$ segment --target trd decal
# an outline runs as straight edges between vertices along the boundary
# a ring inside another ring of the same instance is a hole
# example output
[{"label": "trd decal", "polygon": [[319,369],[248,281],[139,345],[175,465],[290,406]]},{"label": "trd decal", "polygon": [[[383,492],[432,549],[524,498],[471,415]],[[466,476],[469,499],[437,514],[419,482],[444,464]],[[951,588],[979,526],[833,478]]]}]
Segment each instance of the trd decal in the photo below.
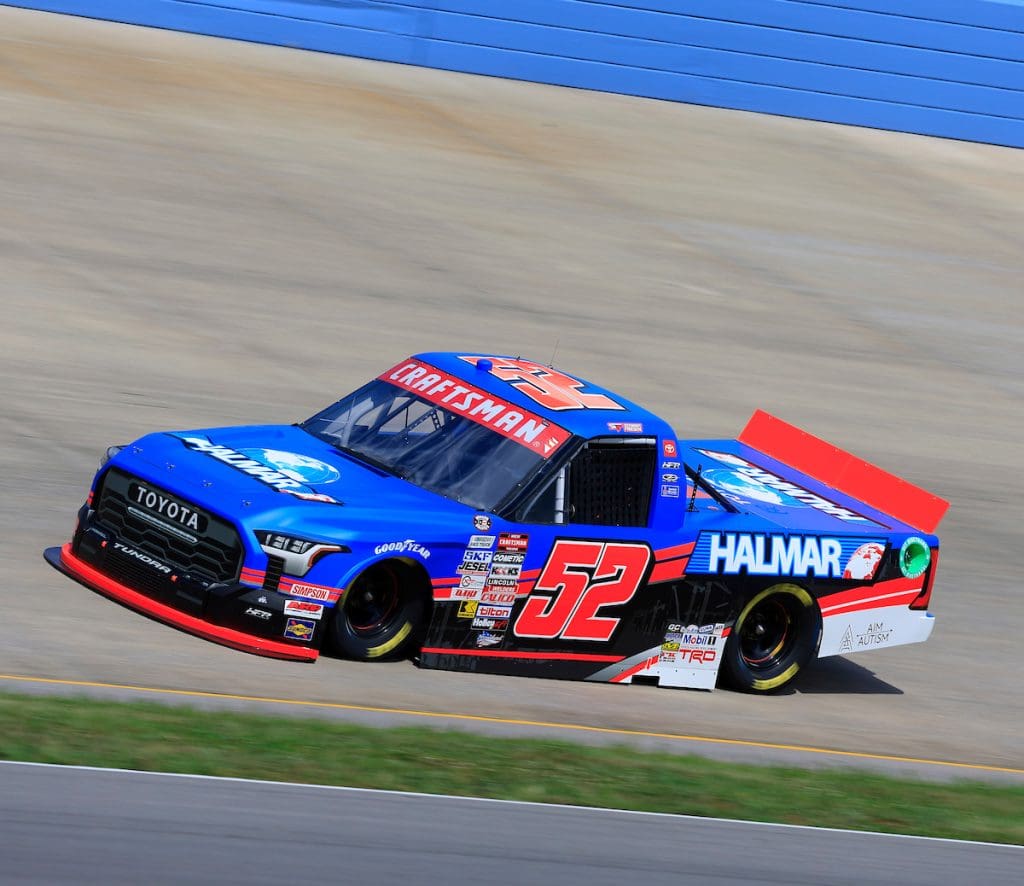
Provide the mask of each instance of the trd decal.
[{"label": "trd decal", "polygon": [[651,549],[645,544],[563,540],[556,542],[515,624],[514,632],[518,637],[595,641],[608,641],[620,623],[620,618],[600,616],[599,611],[604,607],[623,604],[631,600],[643,582],[652,558]]},{"label": "trd decal", "polygon": [[[508,382],[542,406],[555,411],[590,408],[623,410],[623,406],[604,394],[582,392],[583,382],[557,371],[552,368],[521,359],[504,359],[493,357],[488,359],[493,363],[489,373],[502,380]],[[465,356],[460,358],[475,365],[483,357]]]}]

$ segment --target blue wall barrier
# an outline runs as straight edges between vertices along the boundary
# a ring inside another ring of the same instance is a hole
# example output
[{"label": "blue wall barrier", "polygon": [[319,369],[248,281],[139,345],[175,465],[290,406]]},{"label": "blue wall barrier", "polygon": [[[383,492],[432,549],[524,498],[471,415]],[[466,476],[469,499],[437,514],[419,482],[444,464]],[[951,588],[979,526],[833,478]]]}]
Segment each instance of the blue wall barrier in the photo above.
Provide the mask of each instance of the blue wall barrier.
[{"label": "blue wall barrier", "polygon": [[9,5],[409,64],[685,102],[1024,147],[1024,0],[481,0],[63,0],[7,1]]}]

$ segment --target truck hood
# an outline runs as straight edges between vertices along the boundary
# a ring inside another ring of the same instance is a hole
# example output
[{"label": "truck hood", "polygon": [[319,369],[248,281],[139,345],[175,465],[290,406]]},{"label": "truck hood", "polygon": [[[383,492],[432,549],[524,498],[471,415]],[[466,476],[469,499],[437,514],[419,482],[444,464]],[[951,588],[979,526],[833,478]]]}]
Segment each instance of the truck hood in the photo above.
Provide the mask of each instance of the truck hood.
[{"label": "truck hood", "polygon": [[464,527],[469,524],[474,509],[435,494],[351,457],[295,426],[249,426],[151,434],[129,445],[113,458],[111,465],[142,477],[172,493],[176,493],[213,512],[247,527],[283,530],[300,527],[306,532],[328,532],[336,538],[394,533],[397,513],[404,528],[415,524],[432,527],[434,536],[448,522]]}]

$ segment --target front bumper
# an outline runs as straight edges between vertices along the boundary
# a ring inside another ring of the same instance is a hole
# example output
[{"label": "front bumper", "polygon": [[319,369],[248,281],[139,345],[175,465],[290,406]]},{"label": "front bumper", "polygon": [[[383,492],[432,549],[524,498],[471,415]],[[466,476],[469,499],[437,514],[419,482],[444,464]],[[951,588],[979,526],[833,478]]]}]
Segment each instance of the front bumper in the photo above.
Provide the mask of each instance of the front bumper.
[{"label": "front bumper", "polygon": [[[170,574],[154,569],[154,575],[138,582],[138,589],[105,573],[103,567],[113,540],[107,534],[95,529],[76,532],[75,542],[47,549],[44,554],[46,560],[58,570],[88,587],[137,611],[196,636],[239,650],[263,656],[287,660],[311,662],[316,660],[324,621],[309,622],[308,639],[304,641],[281,639],[289,620],[283,610],[288,596],[239,583],[205,585],[184,575]],[[246,615],[246,610],[262,612],[263,616]],[[252,632],[246,629],[246,620],[252,621]]]}]

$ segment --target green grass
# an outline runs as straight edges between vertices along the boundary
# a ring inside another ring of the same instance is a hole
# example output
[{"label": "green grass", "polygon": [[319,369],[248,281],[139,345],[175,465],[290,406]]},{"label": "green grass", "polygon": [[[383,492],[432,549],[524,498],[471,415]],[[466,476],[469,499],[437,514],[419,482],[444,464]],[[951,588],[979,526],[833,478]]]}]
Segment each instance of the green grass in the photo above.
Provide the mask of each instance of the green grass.
[{"label": "green grass", "polygon": [[183,707],[0,694],[0,759],[191,773],[598,806],[1024,844],[1024,787],[968,782],[936,784],[841,770],[815,770],[735,764],[617,747],[586,747],[562,741],[498,738],[417,728],[379,729],[314,720],[195,710]]}]

